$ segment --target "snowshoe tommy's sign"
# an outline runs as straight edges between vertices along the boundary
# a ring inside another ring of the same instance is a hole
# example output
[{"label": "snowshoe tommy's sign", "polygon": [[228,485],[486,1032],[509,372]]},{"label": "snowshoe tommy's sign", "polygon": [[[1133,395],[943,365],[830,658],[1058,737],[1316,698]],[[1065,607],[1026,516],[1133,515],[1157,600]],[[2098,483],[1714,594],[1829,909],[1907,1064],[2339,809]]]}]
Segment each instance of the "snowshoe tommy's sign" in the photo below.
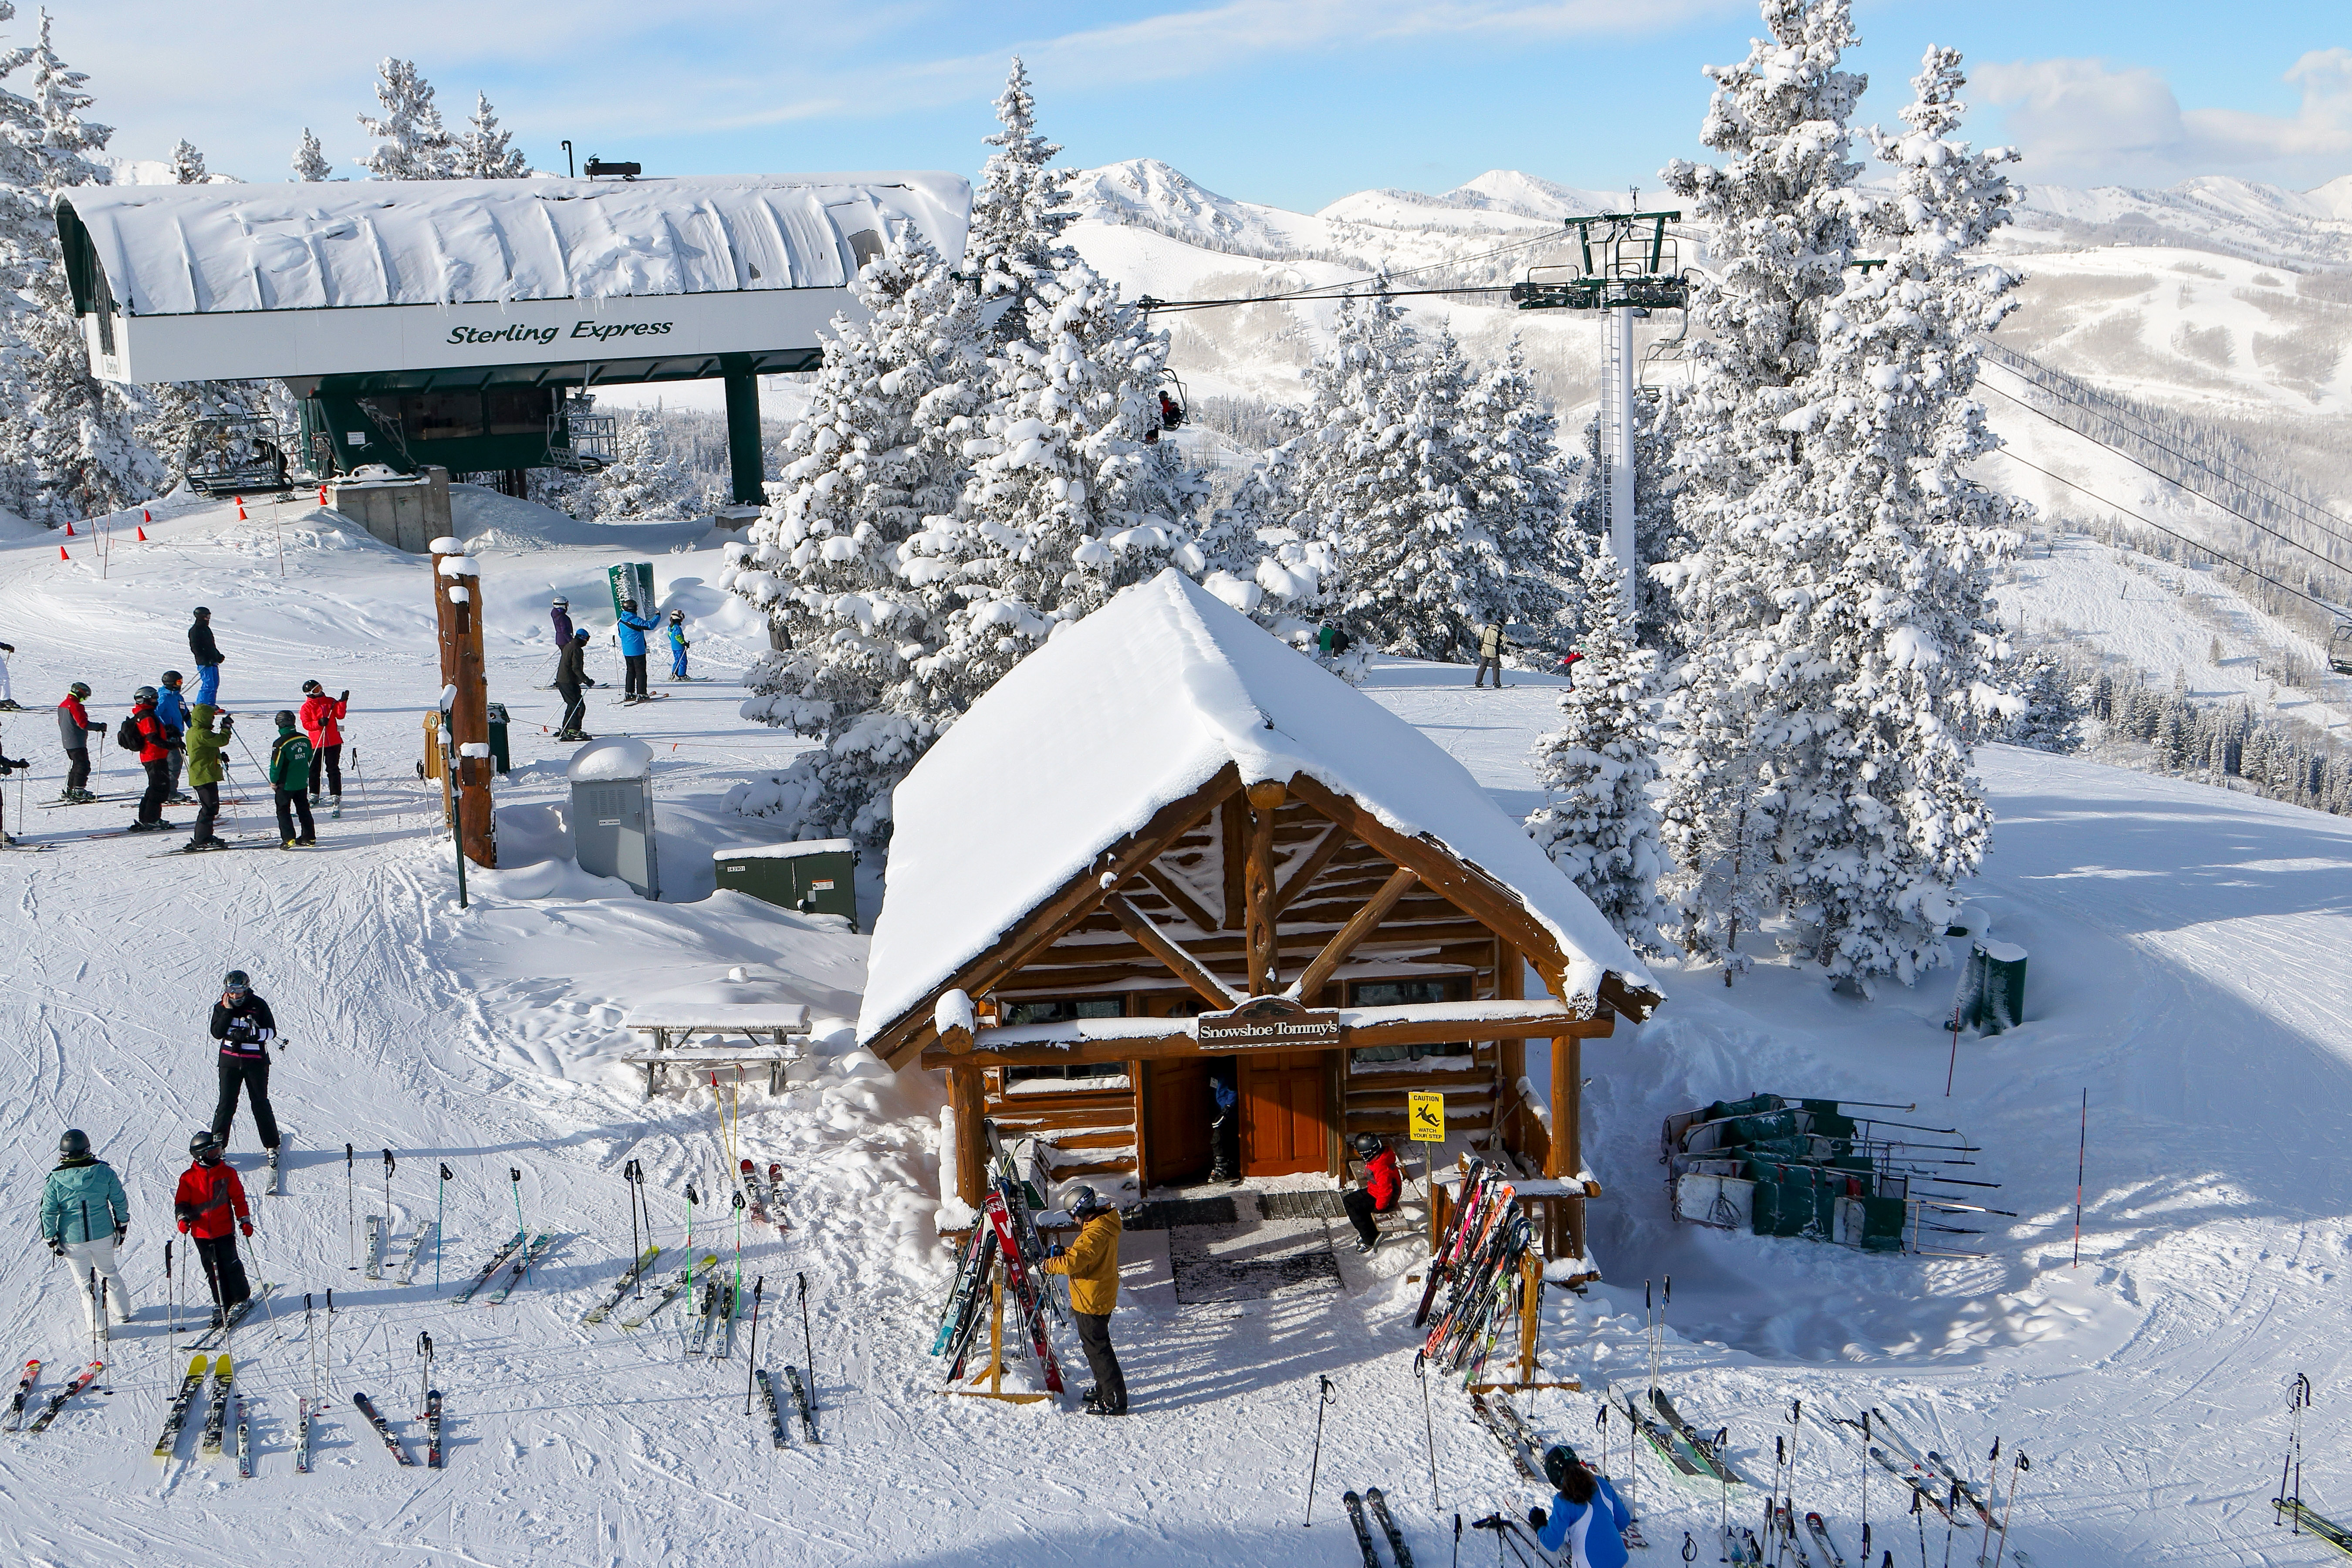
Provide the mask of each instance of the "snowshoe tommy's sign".
[{"label": "snowshoe tommy's sign", "polygon": [[1304,1049],[1338,1047],[1341,1042],[1339,1014],[1335,1010],[1311,1010],[1288,998],[1269,996],[1255,999],[1228,1011],[1202,1014],[1195,1019],[1196,1035],[1203,1049],[1229,1050],[1259,1048]]}]

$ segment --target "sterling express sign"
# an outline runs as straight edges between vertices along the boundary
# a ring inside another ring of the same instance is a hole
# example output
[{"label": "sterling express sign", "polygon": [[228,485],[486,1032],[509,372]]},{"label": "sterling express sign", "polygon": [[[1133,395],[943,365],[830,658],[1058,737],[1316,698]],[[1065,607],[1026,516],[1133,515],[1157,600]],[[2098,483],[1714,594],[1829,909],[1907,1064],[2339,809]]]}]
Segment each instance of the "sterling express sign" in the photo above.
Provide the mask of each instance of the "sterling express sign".
[{"label": "sterling express sign", "polygon": [[1295,1001],[1278,997],[1262,997],[1223,1012],[1202,1014],[1195,1020],[1195,1032],[1203,1054],[1257,1049],[1316,1049],[1338,1047],[1341,1043],[1339,1015],[1336,1010],[1309,1010]]}]

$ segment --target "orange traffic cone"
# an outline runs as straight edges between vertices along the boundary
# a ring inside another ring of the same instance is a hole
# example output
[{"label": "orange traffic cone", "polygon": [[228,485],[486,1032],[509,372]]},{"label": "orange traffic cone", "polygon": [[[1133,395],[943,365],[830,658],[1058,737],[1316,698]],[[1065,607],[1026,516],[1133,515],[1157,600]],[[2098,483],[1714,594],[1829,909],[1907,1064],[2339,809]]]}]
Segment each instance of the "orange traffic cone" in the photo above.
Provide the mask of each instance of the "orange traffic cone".
[{"label": "orange traffic cone", "polygon": [[59,547],[59,555],[61,560],[69,561],[70,559],[65,547],[61,544]]},{"label": "orange traffic cone", "polygon": [[72,523],[69,519],[65,525],[65,530],[68,536],[75,536],[75,531]]},{"label": "orange traffic cone", "polygon": [[142,526],[136,529],[137,539],[141,542],[146,542],[147,537],[144,533]]},{"label": "orange traffic cone", "polygon": [[142,522],[153,521],[152,515],[152,510],[148,509],[142,508]]},{"label": "orange traffic cone", "polygon": [[247,521],[247,516],[242,496],[235,498],[237,510],[237,520],[242,521]]}]

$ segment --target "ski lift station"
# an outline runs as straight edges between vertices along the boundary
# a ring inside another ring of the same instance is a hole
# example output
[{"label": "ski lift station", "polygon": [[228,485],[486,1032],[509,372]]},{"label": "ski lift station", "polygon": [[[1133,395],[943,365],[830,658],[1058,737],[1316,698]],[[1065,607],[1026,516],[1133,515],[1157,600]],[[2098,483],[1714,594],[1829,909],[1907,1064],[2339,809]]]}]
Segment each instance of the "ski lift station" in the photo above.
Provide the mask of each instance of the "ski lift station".
[{"label": "ski lift station", "polygon": [[943,172],[600,179],[80,186],[58,200],[55,216],[95,374],[128,384],[276,378],[285,382],[302,409],[296,464],[323,479],[377,463],[408,473],[429,465],[463,472],[552,467],[592,469],[610,459],[609,424],[580,416],[572,396],[602,385],[719,378],[725,382],[733,501],[762,505],[757,376],[814,369],[823,331],[836,313],[859,314],[846,285],[899,227],[919,233],[944,256],[961,255],[971,205],[969,183]]}]

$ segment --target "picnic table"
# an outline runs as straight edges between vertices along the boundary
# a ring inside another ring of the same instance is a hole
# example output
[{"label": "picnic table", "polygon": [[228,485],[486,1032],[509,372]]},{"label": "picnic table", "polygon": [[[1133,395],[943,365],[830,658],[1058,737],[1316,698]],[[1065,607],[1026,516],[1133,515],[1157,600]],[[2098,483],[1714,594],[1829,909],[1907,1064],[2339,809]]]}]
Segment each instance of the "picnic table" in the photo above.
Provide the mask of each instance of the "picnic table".
[{"label": "picnic table", "polygon": [[[661,1003],[635,1007],[624,1017],[625,1027],[653,1037],[653,1050],[627,1055],[622,1059],[646,1068],[647,1100],[655,1097],[664,1068],[681,1068],[703,1072],[765,1066],[770,1093],[782,1092],[786,1066],[801,1055],[792,1042],[804,1041],[811,1032],[810,1011],[805,1005],[779,1003],[740,1004]],[[686,1042],[706,1036],[743,1037],[747,1046],[694,1047]]]}]

